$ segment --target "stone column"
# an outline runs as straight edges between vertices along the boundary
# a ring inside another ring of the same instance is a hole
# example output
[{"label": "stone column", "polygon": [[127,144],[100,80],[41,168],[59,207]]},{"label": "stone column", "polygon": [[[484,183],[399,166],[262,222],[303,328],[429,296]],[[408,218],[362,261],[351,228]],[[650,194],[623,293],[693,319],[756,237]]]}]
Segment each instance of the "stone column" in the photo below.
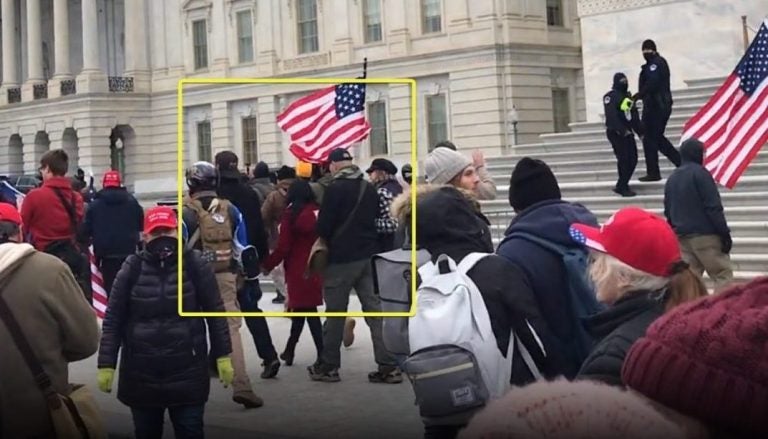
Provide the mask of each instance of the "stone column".
[{"label": "stone column", "polygon": [[469,6],[467,0],[453,0],[445,3],[446,11],[446,24],[449,30],[459,30],[468,28],[470,26],[471,22],[469,15]]},{"label": "stone column", "polygon": [[96,0],[82,0],[82,19],[83,29],[82,33],[83,51],[83,69],[77,77],[77,89],[78,93],[104,92],[108,90],[106,76],[100,65],[98,22],[98,8]]},{"label": "stone column", "polygon": [[282,25],[279,16],[281,6],[280,2],[261,1],[257,3],[257,8],[254,12],[258,18],[254,31],[257,37],[256,45],[256,49],[259,49],[256,55],[256,60],[259,74],[265,76],[273,76],[277,70],[278,62],[276,43],[279,39],[274,36],[279,34]]},{"label": "stone column", "polygon": [[214,102],[211,106],[211,132],[212,158],[219,152],[228,149],[238,151],[237,145],[233,145],[233,131],[230,108],[228,102],[224,101],[222,102]]},{"label": "stone column", "polygon": [[148,68],[147,51],[147,43],[146,36],[147,32],[146,9],[146,0],[126,0],[124,4],[125,30],[126,37],[125,52],[125,76],[134,77],[134,90],[140,92],[149,92],[150,76]]},{"label": "stone column", "polygon": [[27,43],[27,72],[28,76],[22,88],[22,101],[29,101],[33,100],[34,86],[45,82],[43,74],[43,65],[41,23],[40,4],[41,0],[27,0],[26,5]]},{"label": "stone column", "polygon": [[53,0],[54,12],[54,39],[55,61],[55,72],[53,77],[48,84],[48,94],[49,98],[53,98],[61,96],[61,81],[71,79],[69,45],[69,23],[68,0]]},{"label": "stone column", "polygon": [[15,19],[16,15],[15,4],[15,0],[2,0],[1,11],[3,23],[2,26],[2,43],[3,81],[0,87],[0,105],[7,105],[7,92],[8,88],[18,87],[17,63],[18,53],[18,42],[15,33],[16,24]]},{"label": "stone column", "polygon": [[[353,41],[350,34],[350,12],[347,0],[334,0],[330,11],[333,15],[334,28],[334,38],[332,52],[332,60],[335,65],[348,65],[354,62],[353,57]],[[323,18],[318,16],[318,22]]]},{"label": "stone column", "polygon": [[391,8],[386,9],[382,6],[382,13],[386,10],[391,11],[388,14],[390,31],[387,40],[388,51],[390,56],[403,56],[409,54],[410,50],[410,33],[408,27],[408,12],[415,8],[419,8],[420,2],[410,2],[406,0],[393,0],[387,3],[391,4]]}]

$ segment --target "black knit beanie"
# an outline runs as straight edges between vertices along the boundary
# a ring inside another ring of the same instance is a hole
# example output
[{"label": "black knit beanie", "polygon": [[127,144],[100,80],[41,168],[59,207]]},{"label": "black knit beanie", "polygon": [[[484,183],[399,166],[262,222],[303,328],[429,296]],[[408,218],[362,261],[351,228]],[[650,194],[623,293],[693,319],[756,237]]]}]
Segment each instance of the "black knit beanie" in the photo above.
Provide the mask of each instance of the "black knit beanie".
[{"label": "black knit beanie", "polygon": [[513,171],[510,179],[509,194],[509,204],[518,212],[522,211],[530,206],[537,203],[548,200],[557,200],[561,199],[561,194],[559,186],[555,176],[547,164],[540,160],[524,157],[516,165]]},{"label": "black knit beanie", "polygon": [[654,41],[650,39],[646,39],[642,44],[641,50],[652,50],[655,52],[658,50]]}]

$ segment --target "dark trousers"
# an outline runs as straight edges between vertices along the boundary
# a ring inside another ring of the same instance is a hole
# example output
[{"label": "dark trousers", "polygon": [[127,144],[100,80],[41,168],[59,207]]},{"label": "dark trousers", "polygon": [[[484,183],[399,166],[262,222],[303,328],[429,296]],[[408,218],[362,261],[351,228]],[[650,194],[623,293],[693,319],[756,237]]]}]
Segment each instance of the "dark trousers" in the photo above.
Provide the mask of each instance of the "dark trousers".
[{"label": "dark trousers", "polygon": [[453,439],[457,437],[461,429],[465,427],[465,425],[456,426],[450,425],[430,425],[425,427],[424,439]]},{"label": "dark trousers", "polygon": [[[274,347],[267,322],[264,317],[245,317],[244,319],[247,327],[253,338],[258,355],[263,361],[268,363],[278,359],[278,355]],[[245,282],[243,287],[238,292],[238,301],[243,312],[262,312],[257,302],[261,299],[262,293],[258,280],[249,282]]]},{"label": "dark trousers", "polygon": [[642,120],[645,131],[643,139],[643,147],[647,171],[648,176],[660,176],[658,153],[660,152],[666,156],[676,167],[680,165],[681,161],[679,153],[664,135],[667,123],[671,113],[671,108],[665,109],[648,108],[644,108]]},{"label": "dark trousers", "polygon": [[607,137],[610,142],[617,160],[618,180],[615,187],[620,190],[625,190],[629,189],[629,182],[637,164],[638,159],[637,146],[633,135],[626,136],[622,135],[614,130],[607,130]]},{"label": "dark trousers", "polygon": [[[174,431],[176,439],[199,439],[204,438],[204,426],[203,422],[204,410],[204,404],[191,405],[167,407]],[[131,407],[132,412],[136,439],[161,439],[163,435],[163,427],[166,408],[162,407],[139,408]]]},{"label": "dark trousers", "polygon": [[[316,348],[319,360],[323,346],[323,342],[322,325],[319,317],[291,317],[291,326],[289,338],[286,345],[286,351],[292,353],[293,353],[298,342],[304,326],[305,319],[309,327],[312,338]],[[318,312],[316,307],[311,308],[299,308],[290,310],[293,312]]]},{"label": "dark trousers", "polygon": [[108,296],[110,295],[113,284],[117,274],[126,258],[125,256],[121,257],[105,257],[99,259],[99,269],[101,273],[104,284],[104,288]]}]

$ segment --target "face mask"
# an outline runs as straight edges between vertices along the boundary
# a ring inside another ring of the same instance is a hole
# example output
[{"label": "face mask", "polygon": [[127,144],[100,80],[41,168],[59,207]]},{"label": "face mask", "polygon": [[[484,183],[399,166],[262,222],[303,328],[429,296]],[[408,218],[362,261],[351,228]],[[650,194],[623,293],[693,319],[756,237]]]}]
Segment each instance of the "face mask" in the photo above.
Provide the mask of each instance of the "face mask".
[{"label": "face mask", "polygon": [[617,90],[626,93],[628,89],[628,83],[624,82],[619,82],[617,85]]},{"label": "face mask", "polygon": [[167,236],[162,236],[154,239],[146,244],[146,248],[148,252],[162,260],[165,260],[176,254],[178,246],[178,238]]},{"label": "face mask", "polygon": [[643,53],[643,56],[646,61],[650,61],[654,56],[654,54],[652,53]]}]

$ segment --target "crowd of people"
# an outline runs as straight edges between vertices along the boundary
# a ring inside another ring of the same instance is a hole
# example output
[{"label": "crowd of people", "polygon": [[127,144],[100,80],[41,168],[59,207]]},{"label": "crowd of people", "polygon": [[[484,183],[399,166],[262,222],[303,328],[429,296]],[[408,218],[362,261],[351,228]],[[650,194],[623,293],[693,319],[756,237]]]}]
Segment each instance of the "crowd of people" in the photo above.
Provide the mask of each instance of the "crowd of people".
[{"label": "crowd of people", "polygon": [[[181,318],[176,299],[182,294],[184,311],[260,311],[260,277],[268,273],[276,284],[276,302],[293,312],[347,312],[353,289],[365,312],[383,311],[371,259],[376,255],[416,247],[431,255],[419,268],[417,298],[444,296],[417,308],[414,329],[446,317],[440,309],[469,310],[447,316],[452,328],[428,334],[405,334],[417,348],[405,356],[393,353],[381,318],[365,317],[372,338],[374,368],[367,376],[371,383],[400,384],[406,374],[413,385],[427,438],[556,437],[761,437],[768,434],[768,368],[768,279],[733,286],[729,259],[731,239],[716,186],[702,165],[703,144],[692,138],[681,146],[682,164],[665,184],[665,218],[636,207],[622,208],[601,225],[589,208],[563,199],[557,179],[547,163],[528,157],[519,159],[509,179],[508,202],[516,214],[499,244],[495,246],[480,202],[498,195],[481,152],[466,155],[450,142],[441,142],[424,158],[417,199],[411,200],[411,166],[399,169],[389,160],[377,158],[364,171],[345,148],[332,150],[324,166],[301,163],[272,172],[264,162],[255,166],[252,176],[242,173],[235,152],[219,152],[213,163],[197,162],[186,171],[187,192],[181,213],[165,205],[144,209],[123,186],[118,171],[105,172],[101,189],[87,205],[66,174],[69,159],[63,150],[48,151],[39,162],[44,184],[27,195],[20,210],[0,202],[0,353],[4,366],[0,372],[0,437],[47,437],[57,428],[51,417],[50,395],[70,392],[66,365],[98,353],[97,388],[110,393],[119,370],[117,398],[131,410],[136,438],[160,438],[166,410],[178,437],[201,437],[212,375],[232,390],[232,401],[249,409],[264,405],[249,377],[241,327],[244,320],[262,363],[261,379],[275,378],[283,365],[291,366],[306,322],[318,356],[307,368],[310,380],[329,383],[341,382],[342,346],[353,342],[354,319],[293,316],[288,341],[280,352],[275,348],[265,317]],[[109,296],[101,333],[90,305],[90,268],[82,250],[91,244]],[[25,337],[46,374],[45,380],[30,371],[19,337]],[[492,332],[492,351],[474,350],[483,327]],[[416,241],[412,240],[410,201],[417,203]],[[714,282],[716,294],[710,294],[701,277],[705,269]],[[16,315],[21,330],[10,330],[8,313]],[[456,274],[447,290],[443,275]],[[183,250],[182,270],[177,270],[179,247]],[[501,388],[491,386],[503,376]]]}]

